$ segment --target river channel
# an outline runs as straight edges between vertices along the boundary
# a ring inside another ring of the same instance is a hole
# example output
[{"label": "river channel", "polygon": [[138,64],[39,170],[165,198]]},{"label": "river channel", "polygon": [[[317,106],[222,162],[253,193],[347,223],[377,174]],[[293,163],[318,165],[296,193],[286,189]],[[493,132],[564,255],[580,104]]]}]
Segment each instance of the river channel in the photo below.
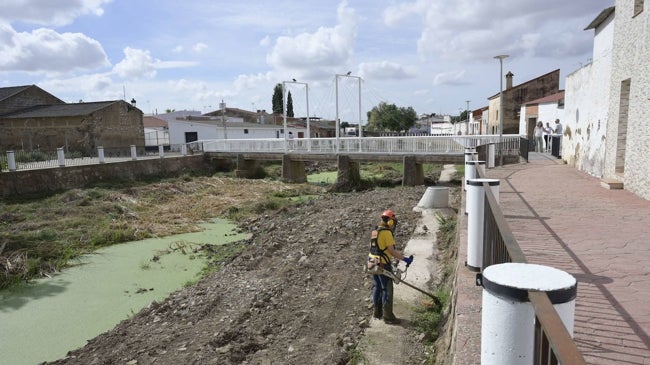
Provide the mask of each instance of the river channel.
[{"label": "river channel", "polygon": [[206,261],[201,255],[192,254],[191,246],[205,244],[221,244],[245,239],[245,235],[235,233],[235,226],[225,221],[217,221],[203,225],[204,231],[114,245],[83,257],[77,265],[50,278],[40,279],[16,289],[0,292],[0,364],[31,365],[64,357],[68,351],[84,346],[88,340],[112,328],[121,321],[130,317],[154,301],[161,301],[175,291],[196,280]]}]

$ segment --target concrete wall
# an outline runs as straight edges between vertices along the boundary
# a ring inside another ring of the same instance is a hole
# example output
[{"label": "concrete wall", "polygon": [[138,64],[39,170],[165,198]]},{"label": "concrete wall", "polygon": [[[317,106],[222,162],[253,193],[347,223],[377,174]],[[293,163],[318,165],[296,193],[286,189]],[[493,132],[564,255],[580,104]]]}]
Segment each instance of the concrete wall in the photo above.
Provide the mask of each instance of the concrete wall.
[{"label": "concrete wall", "polygon": [[595,31],[592,63],[587,65],[567,76],[565,83],[565,117],[562,121],[565,129],[562,146],[563,150],[561,154],[564,160],[569,164],[593,176],[600,177],[604,176],[605,144],[607,133],[610,86],[610,79],[612,64],[612,53],[614,25],[612,16],[601,24]]},{"label": "concrete wall", "polygon": [[93,165],[76,166],[0,173],[0,194],[4,197],[15,195],[22,195],[35,194],[75,188],[80,188],[103,182],[120,181],[135,181],[150,176],[176,176],[186,173],[194,172],[210,174],[215,171],[215,166],[201,154],[196,156],[172,157],[161,159],[152,159]]},{"label": "concrete wall", "polygon": [[[650,199],[650,164],[647,159],[650,154],[650,124],[647,116],[650,109],[650,46],[650,9],[646,0],[644,10],[636,15],[634,11],[634,1],[616,0],[615,20],[612,59],[612,71],[607,131],[605,166],[605,177],[617,177],[622,175],[625,188],[646,199]],[[628,79],[630,84],[629,95],[625,95],[623,84]]]}]

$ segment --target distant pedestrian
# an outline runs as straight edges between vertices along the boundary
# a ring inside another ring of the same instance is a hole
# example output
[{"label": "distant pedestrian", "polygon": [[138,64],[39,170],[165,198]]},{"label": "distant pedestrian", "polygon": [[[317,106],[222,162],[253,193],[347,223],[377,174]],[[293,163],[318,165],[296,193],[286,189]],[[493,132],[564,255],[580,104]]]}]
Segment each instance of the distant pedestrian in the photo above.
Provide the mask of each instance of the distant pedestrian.
[{"label": "distant pedestrian", "polygon": [[534,131],[535,145],[535,152],[543,152],[544,146],[544,129],[542,121],[538,121],[537,126],[536,126]]},{"label": "distant pedestrian", "polygon": [[550,151],[551,136],[550,135],[554,133],[554,131],[549,122],[546,122],[546,126],[544,129],[544,133],[545,151],[548,152]]},{"label": "distant pedestrian", "polygon": [[292,132],[291,131],[288,133],[289,149],[292,150],[294,149],[294,136]]},{"label": "distant pedestrian", "polygon": [[563,133],[563,128],[562,124],[561,124],[559,119],[556,119],[555,122],[556,126],[555,127],[554,133],[557,134],[562,135]]}]

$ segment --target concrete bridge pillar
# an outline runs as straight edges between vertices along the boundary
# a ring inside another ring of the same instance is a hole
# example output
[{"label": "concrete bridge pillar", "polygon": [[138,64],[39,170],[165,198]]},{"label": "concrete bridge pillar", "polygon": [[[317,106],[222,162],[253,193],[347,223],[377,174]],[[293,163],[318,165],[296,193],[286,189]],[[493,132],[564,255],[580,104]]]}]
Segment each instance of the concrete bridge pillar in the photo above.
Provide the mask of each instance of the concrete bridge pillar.
[{"label": "concrete bridge pillar", "polygon": [[416,162],[416,157],[413,155],[409,156],[405,156],[403,159],[403,186],[409,186],[424,185],[424,178],[423,165]]},{"label": "concrete bridge pillar", "polygon": [[259,162],[255,160],[248,160],[244,159],[243,155],[237,155],[236,162],[235,176],[242,178],[254,178],[258,172],[259,168]]},{"label": "concrete bridge pillar", "polygon": [[359,186],[361,180],[360,176],[359,163],[350,160],[349,156],[345,155],[337,155],[338,172],[336,186],[343,187],[354,187]]},{"label": "concrete bridge pillar", "polygon": [[293,183],[303,183],[307,181],[305,170],[305,165],[303,161],[294,161],[290,160],[290,155],[284,154],[282,160],[282,176],[283,180]]}]

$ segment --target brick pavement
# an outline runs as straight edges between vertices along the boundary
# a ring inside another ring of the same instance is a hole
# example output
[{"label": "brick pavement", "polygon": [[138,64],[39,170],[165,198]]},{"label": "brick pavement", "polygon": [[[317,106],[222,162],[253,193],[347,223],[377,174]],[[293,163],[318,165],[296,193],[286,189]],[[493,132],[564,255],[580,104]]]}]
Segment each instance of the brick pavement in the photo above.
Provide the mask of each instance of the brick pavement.
[{"label": "brick pavement", "polygon": [[[650,202],[624,190],[609,190],[600,186],[600,179],[587,175],[546,154],[530,153],[530,162],[487,170],[488,177],[501,179],[500,190],[500,204],[509,226],[530,263],[552,266],[572,274],[578,280],[578,294],[576,300],[574,338],[588,364],[637,364],[650,365],[650,248]],[[466,259],[466,216],[461,213],[460,232],[459,265],[457,269],[455,341],[452,345],[456,364],[480,364],[481,288],[474,285],[474,274],[461,265]]]}]

